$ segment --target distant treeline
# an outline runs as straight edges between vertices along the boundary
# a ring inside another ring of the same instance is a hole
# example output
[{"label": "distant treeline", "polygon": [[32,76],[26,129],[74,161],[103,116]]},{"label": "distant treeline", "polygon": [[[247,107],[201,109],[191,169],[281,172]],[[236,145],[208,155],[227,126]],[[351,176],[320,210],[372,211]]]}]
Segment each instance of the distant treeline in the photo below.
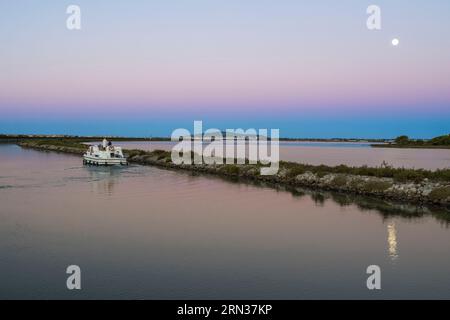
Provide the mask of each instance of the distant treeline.
[{"label": "distant treeline", "polygon": [[12,142],[23,140],[59,140],[61,139],[88,142],[89,141],[100,141],[104,138],[115,141],[170,141],[170,138],[164,137],[128,137],[106,136],[88,136],[66,135],[22,135],[24,134],[14,135],[0,134],[0,141],[14,141]]},{"label": "distant treeline", "polygon": [[278,140],[283,141],[294,141],[303,142],[301,141],[308,142],[363,142],[378,143],[387,142],[391,140],[389,139],[373,139],[353,138],[303,138],[281,138]]},{"label": "distant treeline", "polygon": [[[97,141],[101,140],[105,138],[115,141],[169,141],[172,139],[169,137],[130,137],[108,136],[88,136],[66,135],[28,135],[22,134],[14,135],[4,134],[0,134],[0,141],[17,141],[26,139],[27,140],[35,140],[49,139],[53,140],[64,139],[69,139],[87,141]],[[387,142],[391,140],[385,139],[371,139],[349,138],[328,138],[330,139],[322,138],[279,138],[279,141],[306,142],[365,142],[374,143]],[[269,140],[270,140],[270,137],[264,137]]]},{"label": "distant treeline", "polygon": [[[356,142],[383,143],[381,144],[373,144],[374,147],[446,147],[450,148],[450,134],[428,139],[411,139],[405,135],[400,136],[394,139],[373,139],[349,138],[279,138],[279,141],[304,142]],[[114,141],[170,141],[171,137],[130,137],[108,136],[88,136],[66,135],[30,135],[20,134],[16,135],[4,134],[0,134],[0,142],[14,142],[22,140],[40,140],[44,139],[53,140],[63,139],[81,141],[99,141],[105,138]],[[270,137],[266,138],[270,140]]]},{"label": "distant treeline", "polygon": [[450,134],[448,135],[444,135],[433,138],[428,140],[420,139],[410,139],[408,136],[404,135],[395,138],[394,142],[388,144],[376,145],[372,145],[375,147],[382,147],[405,148],[450,148]]}]

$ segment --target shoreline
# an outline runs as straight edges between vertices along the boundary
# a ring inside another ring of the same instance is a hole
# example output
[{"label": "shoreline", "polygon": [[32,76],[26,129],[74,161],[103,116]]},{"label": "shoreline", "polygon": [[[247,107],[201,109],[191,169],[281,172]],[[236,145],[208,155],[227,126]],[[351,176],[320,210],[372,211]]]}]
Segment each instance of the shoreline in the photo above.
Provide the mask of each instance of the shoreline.
[{"label": "shoreline", "polygon": [[[137,164],[154,166],[166,169],[180,170],[252,181],[263,182],[289,187],[305,187],[313,190],[332,191],[348,194],[363,195],[380,199],[400,201],[418,205],[425,204],[446,208],[450,208],[450,169],[432,171],[408,169],[354,167],[338,166],[334,167],[322,166],[315,166],[281,161],[278,174],[271,176],[260,176],[259,171],[260,165],[241,164],[189,165],[184,164],[178,165],[172,163],[170,152],[159,150],[152,151],[134,150],[124,150],[128,157],[128,162]],[[82,155],[88,147],[78,142],[59,140],[58,142],[46,140],[34,141],[22,141],[16,144],[22,147],[46,151],[50,151]]]},{"label": "shoreline", "polygon": [[[45,139],[54,140],[62,139],[71,140],[100,141],[104,138],[117,141],[171,141],[171,137],[158,136],[152,137],[135,137],[113,136],[88,136],[66,135],[43,135],[37,134],[33,135],[19,134],[0,134],[0,141],[5,140],[15,141],[18,142],[28,140],[41,140]],[[371,139],[369,138],[298,138],[280,137],[278,141],[291,142],[332,142],[336,143],[340,142],[355,143],[386,143],[390,141],[390,139],[376,138]]]},{"label": "shoreline", "polygon": [[446,150],[450,149],[450,146],[444,145],[435,145],[437,146],[431,145],[404,145],[390,144],[386,144],[382,143],[380,144],[370,144],[370,147],[375,148],[382,148],[401,149],[439,149]]},{"label": "shoreline", "polygon": [[[380,138],[364,139],[366,138],[291,138],[285,137],[277,139],[280,142],[291,142],[330,143],[345,143],[366,144],[372,148],[408,149],[439,149],[446,150],[450,149],[450,144],[446,143],[440,144],[423,143],[419,144],[415,143],[406,143],[400,144],[392,142],[392,139]],[[78,141],[91,142],[100,141],[104,138],[116,141],[129,141],[152,142],[170,142],[172,141],[170,137],[136,137],[112,136],[88,136],[66,135],[46,135],[6,134],[0,134],[0,143],[20,143],[26,141],[37,141],[41,140],[56,141],[63,139],[69,141]]]}]

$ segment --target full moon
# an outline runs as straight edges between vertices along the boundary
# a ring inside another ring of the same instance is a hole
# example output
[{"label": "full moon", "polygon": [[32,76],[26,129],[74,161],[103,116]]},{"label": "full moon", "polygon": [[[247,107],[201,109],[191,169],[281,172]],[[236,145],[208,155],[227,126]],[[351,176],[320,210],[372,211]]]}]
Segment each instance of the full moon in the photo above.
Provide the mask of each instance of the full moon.
[{"label": "full moon", "polygon": [[394,46],[398,46],[399,44],[399,39],[395,38],[393,39],[392,40],[392,45]]}]

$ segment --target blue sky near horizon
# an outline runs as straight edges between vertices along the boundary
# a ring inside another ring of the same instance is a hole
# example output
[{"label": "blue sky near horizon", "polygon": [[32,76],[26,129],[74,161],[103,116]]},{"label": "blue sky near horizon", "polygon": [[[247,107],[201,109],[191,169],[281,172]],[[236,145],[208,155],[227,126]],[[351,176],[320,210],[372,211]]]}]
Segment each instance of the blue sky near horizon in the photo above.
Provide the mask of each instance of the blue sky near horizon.
[{"label": "blue sky near horizon", "polygon": [[[332,0],[305,1],[295,0],[229,0],[89,1],[24,0],[0,2],[0,133],[42,133],[141,136],[166,136],[179,127],[192,128],[193,120],[203,120],[206,128],[279,128],[282,137],[334,137],[389,138],[404,134],[418,138],[428,138],[450,132],[450,2],[443,0],[420,1],[416,0],[380,1]],[[66,6],[78,3],[82,13],[82,31],[70,31],[65,28]],[[382,8],[382,31],[369,31],[366,27],[366,7],[375,3]],[[398,48],[390,45],[393,38],[401,40]]]},{"label": "blue sky near horizon", "polygon": [[244,118],[236,120],[226,119],[220,120],[215,117],[207,119],[185,119],[125,118],[121,119],[107,118],[100,120],[96,117],[81,119],[65,120],[43,118],[41,119],[0,121],[4,133],[41,134],[61,134],[105,136],[110,135],[135,137],[139,136],[146,137],[154,137],[169,136],[175,128],[185,128],[193,132],[193,120],[203,120],[203,129],[216,128],[220,130],[243,128],[267,129],[280,128],[280,136],[291,138],[299,137],[308,138],[379,138],[390,139],[402,134],[407,134],[413,138],[431,138],[443,134],[448,134],[448,119],[436,117],[417,118],[413,117],[405,117],[403,122],[385,115],[385,117],[369,118],[365,117],[357,118],[334,117],[330,118],[317,117],[288,119],[254,119]]}]

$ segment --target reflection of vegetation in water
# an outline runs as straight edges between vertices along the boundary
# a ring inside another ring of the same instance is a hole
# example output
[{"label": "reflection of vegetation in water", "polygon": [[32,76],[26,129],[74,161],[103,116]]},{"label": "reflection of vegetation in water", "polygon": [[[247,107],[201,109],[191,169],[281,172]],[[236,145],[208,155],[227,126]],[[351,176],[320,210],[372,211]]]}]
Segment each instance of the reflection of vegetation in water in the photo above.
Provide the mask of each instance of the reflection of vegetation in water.
[{"label": "reflection of vegetation in water", "polygon": [[310,194],[310,196],[315,203],[315,204],[319,206],[323,206],[325,202],[326,198],[325,197],[322,193],[312,193],[314,194]]},{"label": "reflection of vegetation in water", "polygon": [[343,207],[352,205],[356,205],[361,211],[375,210],[382,215],[384,219],[387,219],[394,216],[410,219],[418,219],[427,216],[431,216],[444,223],[446,227],[450,226],[450,211],[446,209],[437,209],[426,206],[422,206],[398,202],[393,201],[376,199],[364,196],[343,194],[332,192],[326,192],[310,191],[309,193],[313,199],[318,198],[317,193],[322,194],[323,198],[331,200]]},{"label": "reflection of vegetation in water", "polygon": [[431,216],[444,223],[446,227],[450,226],[450,212],[448,209],[434,208],[427,206],[422,206],[387,200],[374,199],[374,198],[358,195],[351,195],[332,192],[327,192],[309,191],[312,193],[322,193],[325,198],[333,201],[343,207],[352,205],[356,205],[361,211],[375,210],[382,215],[384,219],[396,216],[408,219],[419,219],[425,216]]},{"label": "reflection of vegetation in water", "polygon": [[279,191],[285,191],[289,192],[295,197],[303,197],[308,196],[318,205],[323,206],[326,201],[330,200],[343,207],[355,205],[362,211],[377,211],[386,220],[393,217],[399,217],[407,219],[419,219],[427,216],[431,216],[441,222],[446,227],[450,227],[450,210],[443,208],[436,208],[424,205],[416,205],[395,201],[379,199],[362,195],[347,194],[343,193],[328,191],[319,191],[301,187],[291,187],[274,184],[269,182],[253,181],[251,182],[221,177],[214,177],[220,179],[224,179],[233,183],[240,183],[249,184],[261,187],[266,187],[275,188]]}]

